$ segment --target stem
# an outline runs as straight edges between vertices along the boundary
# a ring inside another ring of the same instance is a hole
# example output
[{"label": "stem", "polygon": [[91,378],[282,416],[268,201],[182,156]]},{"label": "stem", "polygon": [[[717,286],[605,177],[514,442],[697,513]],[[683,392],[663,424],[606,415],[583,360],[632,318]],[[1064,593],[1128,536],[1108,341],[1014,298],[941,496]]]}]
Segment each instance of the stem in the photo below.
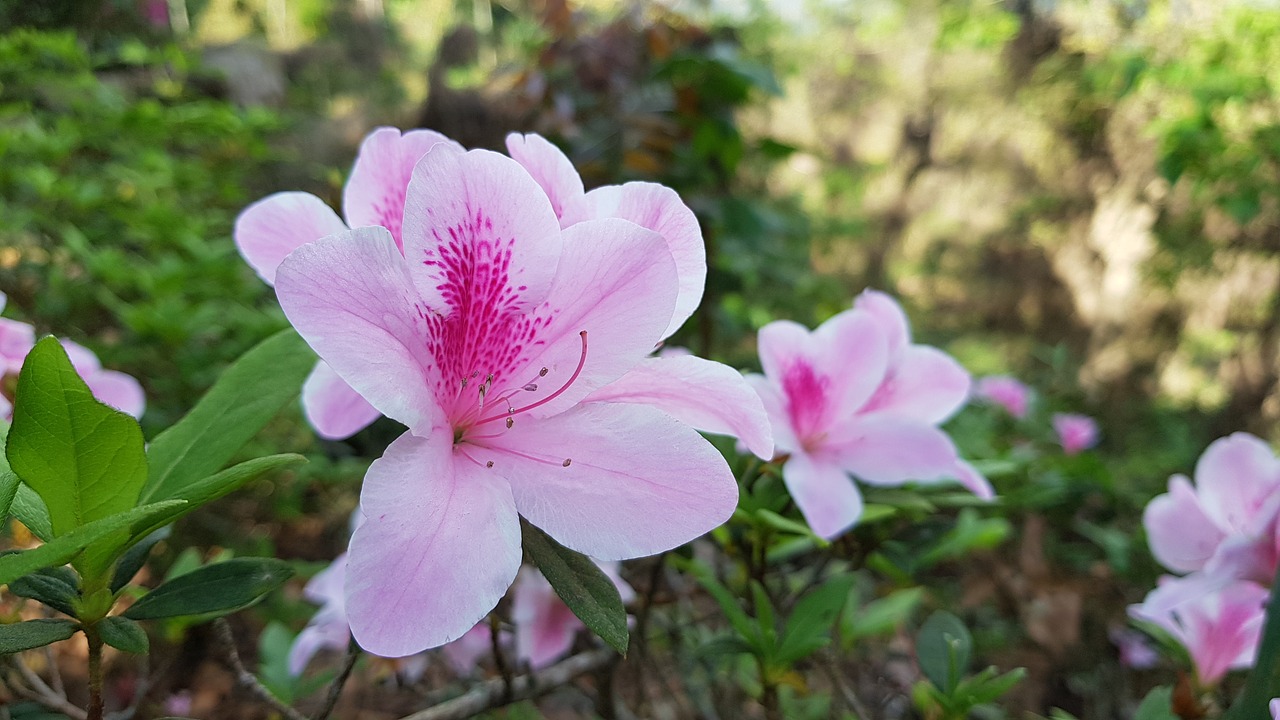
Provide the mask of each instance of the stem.
[{"label": "stem", "polygon": [[344,686],[352,671],[359,657],[361,650],[353,638],[348,645],[343,665],[338,675],[331,684],[324,704],[318,712],[313,716],[312,720],[326,720],[334,711]]},{"label": "stem", "polygon": [[103,643],[95,624],[83,626],[83,630],[88,641],[88,667],[89,705],[87,715],[87,720],[103,720],[105,709],[102,692],[103,688],[102,656],[103,648]]},{"label": "stem", "polygon": [[508,704],[513,701],[513,679],[511,669],[506,662],[500,643],[500,622],[495,612],[489,616],[489,622],[491,633],[491,651],[497,668],[501,676],[503,687],[502,705]]},{"label": "stem", "polygon": [[289,720],[308,720],[305,716],[275,696],[270,690],[260,683],[254,675],[245,668],[238,654],[230,625],[224,618],[218,618],[214,623],[215,632],[224,649],[227,660],[239,685],[250,691],[261,700]]},{"label": "stem", "polygon": [[771,679],[762,659],[757,658],[762,690],[761,702],[765,711],[766,720],[782,720],[776,684]]}]

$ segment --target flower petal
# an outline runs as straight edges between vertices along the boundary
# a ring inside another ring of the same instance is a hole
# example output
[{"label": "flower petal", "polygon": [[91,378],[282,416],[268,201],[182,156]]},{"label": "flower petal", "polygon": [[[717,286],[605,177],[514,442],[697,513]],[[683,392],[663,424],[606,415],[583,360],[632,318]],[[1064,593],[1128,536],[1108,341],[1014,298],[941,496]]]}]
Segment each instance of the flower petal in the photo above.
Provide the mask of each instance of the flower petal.
[{"label": "flower petal", "polygon": [[991,500],[995,497],[994,489],[988,480],[971,464],[963,460],[959,460],[952,472],[955,479],[964,487],[980,499]]},{"label": "flower petal", "polygon": [[855,300],[854,307],[871,315],[880,327],[888,342],[888,350],[890,358],[896,358],[908,347],[911,337],[909,321],[900,304],[891,296],[883,292],[869,289],[860,294]]},{"label": "flower petal", "polygon": [[963,406],[969,396],[970,374],[949,355],[933,347],[920,345],[910,345],[903,349],[896,362],[889,367],[888,377],[864,408],[863,412],[879,411],[931,424],[943,423]]},{"label": "flower petal", "polygon": [[675,260],[679,283],[679,292],[673,317],[662,337],[667,337],[679,329],[698,307],[702,298],[707,276],[706,248],[697,218],[674,190],[658,184],[643,182],[630,182],[620,186],[607,186],[595,189],[585,195],[589,216],[595,218],[613,217],[628,220],[659,234],[664,238]]},{"label": "flower petal", "polygon": [[261,278],[269,284],[274,284],[277,269],[285,257],[301,246],[324,237],[345,231],[347,227],[332,209],[319,198],[305,192],[284,192],[271,195],[247,207],[237,218],[234,229],[234,241],[242,256]]},{"label": "flower petal", "polygon": [[512,621],[515,627],[517,655],[536,670],[551,664],[569,651],[578,630],[584,626],[559,597],[542,574],[532,568],[524,567],[520,571],[514,586],[512,605]]},{"label": "flower petal", "polygon": [[390,445],[384,455],[369,467],[360,498],[366,519],[351,539],[347,575],[347,609],[354,637],[367,651],[387,657],[402,657],[449,642],[463,635],[497,604],[516,576],[521,558],[519,523],[509,487],[500,477],[475,464],[453,447],[451,433],[442,432],[425,439],[406,433]]},{"label": "flower petal", "polygon": [[289,674],[296,677],[301,675],[309,662],[317,652],[325,649],[339,651],[346,650],[350,639],[350,632],[345,624],[325,623],[327,624],[310,624],[303,629],[295,639],[289,651],[287,663]]},{"label": "flower petal", "polygon": [[1260,535],[1273,519],[1280,494],[1280,463],[1267,444],[1255,436],[1245,433],[1237,433],[1213,442],[1200,457],[1195,470],[1197,493],[1206,515],[1228,533],[1250,536]]},{"label": "flower petal", "polygon": [[35,340],[35,331],[33,325],[5,318],[0,318],[0,376],[8,371],[15,372],[20,369],[26,356],[34,346]]},{"label": "flower petal", "polygon": [[829,451],[843,468],[865,482],[877,485],[897,485],[912,481],[929,482],[954,477],[959,459],[953,444],[944,432],[930,425],[877,413],[857,417],[841,428],[841,436],[832,440]]},{"label": "flower petal", "polygon": [[128,374],[111,370],[96,370],[83,378],[96,399],[136,418],[140,418],[145,410],[146,404],[145,393],[137,380]]},{"label": "flower petal", "polygon": [[1225,538],[1223,531],[1209,518],[1186,477],[1177,474],[1169,480],[1168,493],[1157,496],[1148,503],[1143,514],[1143,522],[1152,554],[1161,565],[1175,572],[1191,572],[1203,568]]},{"label": "flower petal", "polygon": [[773,437],[768,417],[760,398],[740,373],[725,365],[690,355],[686,356],[647,358],[621,378],[597,390],[586,398],[587,402],[626,402],[652,405],[703,432],[733,436],[741,439],[750,451],[767,461],[773,454]]},{"label": "flower petal", "polygon": [[478,668],[480,659],[492,652],[492,635],[490,627],[482,621],[471,628],[460,638],[443,646],[441,650],[450,666],[458,676],[468,677],[473,675]]},{"label": "flower petal", "polygon": [[418,298],[407,266],[385,228],[359,228],[303,246],[281,264],[277,279],[277,295],[289,321],[332,369],[378,410],[423,434],[444,420],[431,389],[439,372],[431,358],[423,315],[428,312]]},{"label": "flower petal", "polygon": [[837,465],[812,458],[806,454],[797,452],[792,454],[783,467],[783,479],[798,507],[815,533],[828,540],[835,538],[854,525],[861,516],[863,509],[862,496],[853,481],[844,470]]},{"label": "flower petal", "polygon": [[761,374],[746,374],[744,378],[755,391],[760,399],[770,422],[776,455],[787,453],[800,449],[801,445],[791,426],[787,412],[786,402],[777,385]]},{"label": "flower petal", "polygon": [[[584,188],[581,178],[569,159],[560,149],[539,135],[512,133],[506,137],[506,146],[511,157],[524,167],[546,194],[558,219],[564,219],[567,212],[575,217],[574,222],[583,219],[581,209]],[[565,226],[572,223],[561,223]]]},{"label": "flower petal", "polygon": [[328,364],[320,360],[304,383],[302,390],[302,405],[308,422],[323,439],[340,440],[350,437],[381,417],[381,413],[341,378]]},{"label": "flower petal", "polygon": [[403,248],[401,233],[405,209],[406,192],[416,163],[437,144],[444,143],[461,152],[461,146],[438,132],[427,130],[414,130],[403,134],[396,128],[380,127],[368,135],[362,143],[343,194],[344,214],[350,227],[379,226],[387,228],[399,247]]},{"label": "flower petal", "polygon": [[474,452],[479,462],[494,461],[493,472],[509,479],[520,514],[570,548],[599,559],[618,560],[654,554],[673,548],[704,534],[727,520],[736,506],[738,487],[722,455],[696,431],[654,408],[628,404],[596,403],[581,405],[555,417],[521,422]]}]

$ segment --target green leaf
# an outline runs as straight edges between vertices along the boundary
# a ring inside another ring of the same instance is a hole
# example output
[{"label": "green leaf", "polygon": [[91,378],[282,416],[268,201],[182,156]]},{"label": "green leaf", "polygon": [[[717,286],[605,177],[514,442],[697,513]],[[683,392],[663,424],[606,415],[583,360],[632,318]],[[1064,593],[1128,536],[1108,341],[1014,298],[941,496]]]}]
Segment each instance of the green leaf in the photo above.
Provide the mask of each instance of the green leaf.
[{"label": "green leaf", "polygon": [[79,628],[75,622],[63,619],[39,619],[0,626],[0,656],[42,647],[72,637]]},{"label": "green leaf", "polygon": [[723,635],[699,644],[694,652],[694,656],[699,659],[711,659],[716,657],[743,654],[754,654],[755,650],[750,644],[739,636],[735,635]]},{"label": "green leaf", "polygon": [[1173,704],[1173,688],[1166,686],[1159,686],[1150,690],[1144,698],[1133,716],[1133,720],[1179,720],[1172,710]]},{"label": "green leaf", "polygon": [[843,631],[847,642],[870,636],[883,635],[891,633],[904,624],[919,606],[923,599],[925,591],[922,587],[912,587],[895,591],[884,597],[868,603],[859,613],[848,616],[843,625]]},{"label": "green leaf", "polygon": [[9,591],[18,596],[32,599],[72,617],[76,616],[74,603],[80,596],[78,579],[73,571],[66,567],[42,568],[9,583]]},{"label": "green leaf", "polygon": [[24,483],[20,483],[9,511],[16,518],[34,535],[43,541],[47,542],[53,539],[53,530],[51,520],[44,502],[37,493]]},{"label": "green leaf", "polygon": [[671,561],[681,571],[692,575],[712,596],[720,606],[731,626],[739,635],[758,649],[761,639],[758,634],[758,627],[738,603],[736,596],[717,580],[711,569],[701,562],[672,556]]},{"label": "green leaf", "polygon": [[125,617],[136,620],[199,615],[224,615],[252,605],[283,584],[294,572],[285,561],[268,558],[236,558],[224,562],[206,566],[165,583],[140,599],[124,613]]},{"label": "green leaf", "polygon": [[968,668],[971,659],[972,639],[966,627],[957,617],[944,611],[936,611],[927,619],[917,634],[916,649],[919,664],[924,675],[945,695],[952,695]]},{"label": "green leaf", "polygon": [[756,616],[757,636],[759,640],[759,648],[762,658],[767,665],[772,665],[775,659],[778,639],[776,613],[772,603],[764,586],[760,582],[752,580],[751,585],[754,609]]},{"label": "green leaf", "polygon": [[586,626],[621,653],[626,654],[629,642],[626,612],[617,589],[612,582],[590,558],[562,546],[539,529],[522,520],[523,547],[563,601]]},{"label": "green leaf", "polygon": [[0,557],[0,585],[4,585],[39,569],[64,565],[77,557],[89,546],[137,522],[144,522],[148,519],[168,512],[183,501],[176,500],[150,504],[95,521],[32,549]]},{"label": "green leaf", "polygon": [[0,520],[8,516],[12,505],[21,483],[20,479],[12,470],[6,469],[0,469]]},{"label": "green leaf", "polygon": [[189,413],[153,440],[149,450],[150,474],[142,493],[143,501],[177,497],[189,483],[217,472],[288,403],[298,396],[303,382],[315,364],[315,357],[303,340],[292,329],[282,331],[258,344],[229,367]]},{"label": "green leaf", "polygon": [[103,619],[96,625],[96,629],[104,643],[119,650],[135,654],[146,654],[149,649],[149,640],[147,634],[140,625],[131,619],[120,616],[111,616]]},{"label": "green leaf", "polygon": [[126,552],[117,563],[110,586],[110,592],[115,593],[127,585],[142,567],[154,546],[168,537],[170,533],[169,529],[165,527],[155,531],[145,537]]},{"label": "green leaf", "polygon": [[792,610],[787,622],[779,648],[778,661],[788,666],[830,643],[832,626],[848,600],[855,578],[850,573],[833,577],[817,589],[805,595]]},{"label": "green leaf", "polygon": [[141,429],[133,418],[96,400],[84,381],[79,377],[58,340],[48,336],[40,340],[26,358],[19,375],[11,427],[5,450],[9,463],[20,478],[40,495],[49,511],[54,535],[58,537],[90,523],[133,508],[148,474]]}]

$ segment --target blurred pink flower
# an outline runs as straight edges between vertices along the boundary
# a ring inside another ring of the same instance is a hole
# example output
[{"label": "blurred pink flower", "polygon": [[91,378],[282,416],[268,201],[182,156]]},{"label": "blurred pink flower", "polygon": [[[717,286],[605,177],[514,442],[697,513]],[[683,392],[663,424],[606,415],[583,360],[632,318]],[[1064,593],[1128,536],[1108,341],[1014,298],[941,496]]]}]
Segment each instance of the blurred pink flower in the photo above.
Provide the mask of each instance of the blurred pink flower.
[{"label": "blurred pink flower", "polygon": [[193,699],[191,694],[188,690],[183,690],[172,694],[162,702],[163,712],[167,715],[182,717],[189,717],[192,711],[193,705]]},{"label": "blurred pink flower", "polygon": [[1057,413],[1052,416],[1052,424],[1063,450],[1066,455],[1074,455],[1097,444],[1099,433],[1097,423],[1090,417],[1079,414]]},{"label": "blurred pink flower", "polygon": [[[475,673],[481,659],[492,653],[492,632],[490,626],[482,620],[465,633],[460,638],[445,645],[440,649],[446,660],[456,674],[462,677],[468,677]],[[505,632],[499,636],[505,641]]]},{"label": "blurred pink flower", "polygon": [[1201,456],[1195,468],[1195,487],[1183,474],[1170,477],[1168,493],[1157,496],[1145,508],[1143,519],[1152,553],[1163,566],[1177,572],[1204,571],[1223,580],[1241,578],[1270,585],[1277,570],[1277,514],[1280,510],[1280,462],[1265,441],[1246,433],[1237,433],[1213,442]]},{"label": "blurred pink flower", "polygon": [[1234,581],[1212,592],[1204,592],[1204,587],[1194,579],[1165,576],[1142,604],[1130,606],[1130,615],[1137,619],[1154,623],[1168,632],[1188,650],[1200,680],[1207,685],[1215,684],[1230,670],[1250,667],[1253,663],[1264,621],[1268,593],[1266,589],[1250,581]]},{"label": "blurred pink flower", "polygon": [[[145,410],[145,396],[140,385],[136,379],[124,373],[103,369],[94,353],[86,348],[70,340],[62,339],[61,343],[75,369],[98,400],[139,419]],[[0,317],[0,419],[12,420],[12,409],[11,398],[5,395],[6,378],[13,378],[18,374],[27,355],[35,345],[35,330],[30,324]],[[4,309],[8,297],[0,292],[0,313]]]},{"label": "blurred pink flower", "polygon": [[1152,668],[1157,664],[1159,656],[1146,635],[1138,631],[1122,627],[1111,627],[1108,632],[1109,639],[1118,649],[1120,663],[1126,667],[1139,670]]},{"label": "blurred pink flower", "polygon": [[[521,165],[504,156],[439,143],[417,164],[407,190],[402,241],[383,228],[359,228],[301,246],[282,262],[275,277],[282,308],[300,333],[337,374],[379,411],[409,427],[368,470],[360,499],[366,520],[351,539],[346,603],[353,632],[362,646],[377,654],[400,657],[455,640],[492,609],[514,579],[521,560],[519,514],[570,548],[611,561],[651,554],[683,544],[724,522],[736,507],[737,485],[723,456],[699,434],[666,410],[712,406],[689,395],[717,397],[716,389],[678,375],[680,393],[655,392],[642,373],[628,388],[611,387],[641,367],[673,321],[681,285],[680,271],[663,236],[620,218],[586,220],[562,231],[548,196]],[[732,413],[765,425],[763,407],[739,406],[709,412],[711,420]]]},{"label": "blurred pink flower", "polygon": [[[512,621],[515,627],[517,655],[535,670],[547,666],[566,654],[571,649],[575,634],[585,626],[559,597],[546,579],[537,569],[526,566],[521,569],[515,582],[512,609]],[[596,563],[613,582],[625,604],[635,599],[634,589],[619,575],[620,564],[615,562],[607,563]]]},{"label": "blurred pink flower", "polygon": [[1024,419],[1028,413],[1032,392],[1028,386],[1012,377],[1004,375],[994,375],[981,378],[974,385],[974,396],[988,403],[1000,406],[1012,416],[1019,419]]},{"label": "blurred pink flower", "polygon": [[[346,231],[348,227],[381,226],[387,229],[400,249],[405,196],[414,166],[431,148],[440,143],[461,149],[455,142],[436,132],[426,130],[402,131],[382,126],[374,130],[363,141],[343,193],[344,223],[322,199],[305,192],[277,192],[247,207],[235,221],[234,240],[242,256],[266,283],[273,284],[281,261],[295,249],[326,236]],[[381,415],[321,360],[303,385],[302,400],[307,420],[321,437],[341,440],[368,426]]]},{"label": "blurred pink flower", "polygon": [[1270,712],[1273,720],[1280,720],[1280,698],[1274,698],[1270,701],[1269,706]]},{"label": "blurred pink flower", "polygon": [[911,343],[908,322],[899,305],[886,294],[867,290],[855,301],[854,308],[838,314],[812,332],[791,321],[775,321],[762,328],[757,339],[764,375],[748,376],[763,400],[771,420],[778,451],[788,455],[782,470],[784,481],[812,529],[823,538],[834,538],[856,523],[863,510],[862,498],[850,474],[871,485],[899,485],[911,481],[933,482],[956,479],[981,498],[993,497],[991,486],[973,467],[962,461],[949,437],[937,426],[953,415],[967,400],[970,376],[954,359],[935,348]]}]

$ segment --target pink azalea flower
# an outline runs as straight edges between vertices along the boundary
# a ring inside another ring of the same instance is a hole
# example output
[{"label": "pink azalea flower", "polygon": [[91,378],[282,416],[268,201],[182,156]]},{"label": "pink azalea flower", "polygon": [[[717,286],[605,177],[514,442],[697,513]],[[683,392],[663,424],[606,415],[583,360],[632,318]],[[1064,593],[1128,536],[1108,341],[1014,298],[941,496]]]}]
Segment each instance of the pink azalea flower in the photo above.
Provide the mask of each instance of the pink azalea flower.
[{"label": "pink azalea flower", "polygon": [[1264,622],[1268,590],[1250,581],[1235,581],[1213,592],[1205,593],[1202,586],[1191,579],[1165,576],[1141,605],[1130,606],[1130,616],[1151,622],[1163,628],[1188,650],[1200,681],[1209,685],[1216,683],[1230,670],[1250,667],[1253,663]]},{"label": "pink azalea flower", "polygon": [[[516,646],[518,657],[526,661],[536,670],[551,664],[566,654],[571,649],[576,633],[585,626],[559,597],[550,584],[538,570],[526,566],[520,570],[515,583],[512,610],[512,619],[516,633]],[[619,575],[620,564],[614,563],[596,563],[613,582],[625,604],[635,599],[634,589]]]},{"label": "pink azalea flower", "polygon": [[[458,639],[443,646],[440,650],[448,663],[458,676],[470,677],[478,667],[481,659],[492,652],[492,630],[486,622],[480,621]],[[505,641],[505,633],[500,633],[500,640]]]},{"label": "pink azalea flower", "polygon": [[[61,343],[75,369],[98,400],[137,418],[141,417],[145,409],[145,396],[138,381],[125,373],[103,369],[94,353],[73,341],[62,339]],[[32,325],[0,317],[0,419],[12,420],[12,398],[5,395],[7,384],[15,381],[26,357],[35,344],[35,331]],[[0,312],[4,309],[7,298],[0,292]]]},{"label": "pink azalea flower", "polygon": [[1012,377],[1004,375],[994,375],[979,379],[974,385],[974,396],[984,401],[1001,407],[1015,418],[1024,419],[1028,412],[1032,394],[1031,388]]},{"label": "pink azalea flower", "polygon": [[1118,649],[1120,662],[1123,666],[1138,670],[1154,668],[1159,659],[1158,653],[1152,646],[1146,634],[1130,629],[1121,627],[1111,627],[1108,632],[1109,639]]},{"label": "pink azalea flower", "polygon": [[1280,698],[1274,698],[1270,701],[1269,706],[1270,712],[1273,720],[1280,720]]},{"label": "pink azalea flower", "polygon": [[725,426],[755,412],[764,426],[763,408],[728,405],[697,378],[676,376],[681,391],[705,398],[673,397],[644,385],[645,358],[663,338],[675,315],[681,280],[665,237],[619,218],[589,220],[561,229],[548,196],[521,166],[505,156],[438,144],[418,163],[407,191],[402,255],[393,235],[383,228],[360,228],[299,247],[281,265],[275,278],[282,308],[300,333],[329,365],[379,411],[409,427],[368,470],[360,502],[367,519],[351,540],[346,604],[355,638],[369,651],[390,657],[410,654],[454,640],[488,613],[514,580],[521,559],[519,514],[570,548],[610,561],[652,554],[683,544],[724,522],[736,507],[737,485],[722,455],[692,428],[676,419],[692,406]]},{"label": "pink azalea flower", "polygon": [[913,480],[927,482],[955,479],[983,498],[993,497],[990,485],[974,468],[960,460],[950,438],[938,427],[966,402],[970,377],[954,359],[935,348],[911,343],[908,322],[897,302],[883,293],[868,290],[857,299],[854,308],[836,315],[812,332],[791,321],[774,321],[760,330],[758,344],[764,374],[749,377],[764,401],[771,420],[778,451],[787,454],[782,476],[794,500],[817,535],[831,539],[855,524],[862,512],[862,497],[849,474],[873,485],[899,485]]},{"label": "pink azalea flower", "polygon": [[[461,147],[439,133],[421,129],[402,134],[397,128],[380,127],[368,135],[362,143],[343,195],[345,222],[321,199],[306,192],[281,192],[269,196],[247,207],[235,221],[234,239],[243,257],[267,284],[274,284],[279,263],[292,251],[315,240],[361,226],[385,226],[400,248],[405,194],[415,163],[438,143]],[[317,434],[327,439],[345,439],[369,425],[381,415],[321,360],[303,385],[302,398],[305,415]]]},{"label": "pink azalea flower", "polygon": [[1069,456],[1074,455],[1097,444],[1099,432],[1096,422],[1090,417],[1079,414],[1057,413],[1052,416],[1052,424],[1065,454]]},{"label": "pink azalea flower", "polygon": [[1163,566],[1177,572],[1204,571],[1223,580],[1238,578],[1269,584],[1277,571],[1277,513],[1280,509],[1280,462],[1265,441],[1246,433],[1237,433],[1210,444],[1195,467],[1195,487],[1184,475],[1174,475],[1169,482],[1169,492],[1153,499],[1145,509],[1143,519],[1152,553]]}]

